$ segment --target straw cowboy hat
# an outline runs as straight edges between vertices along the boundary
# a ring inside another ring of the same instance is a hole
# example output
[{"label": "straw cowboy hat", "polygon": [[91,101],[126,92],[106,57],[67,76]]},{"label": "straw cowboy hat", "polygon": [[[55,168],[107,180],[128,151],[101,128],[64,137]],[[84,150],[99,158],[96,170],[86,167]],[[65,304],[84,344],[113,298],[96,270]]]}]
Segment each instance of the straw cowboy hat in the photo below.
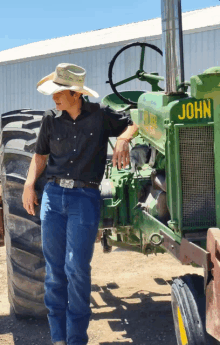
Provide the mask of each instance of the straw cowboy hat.
[{"label": "straw cowboy hat", "polygon": [[74,91],[90,96],[98,98],[99,96],[97,92],[85,86],[84,87],[84,82],[86,74],[85,69],[79,66],[72,64],[64,63],[60,63],[56,68],[55,72],[54,72],[40,80],[37,84],[37,90],[41,93],[48,95],[52,95],[52,94],[66,90],[70,90]]}]

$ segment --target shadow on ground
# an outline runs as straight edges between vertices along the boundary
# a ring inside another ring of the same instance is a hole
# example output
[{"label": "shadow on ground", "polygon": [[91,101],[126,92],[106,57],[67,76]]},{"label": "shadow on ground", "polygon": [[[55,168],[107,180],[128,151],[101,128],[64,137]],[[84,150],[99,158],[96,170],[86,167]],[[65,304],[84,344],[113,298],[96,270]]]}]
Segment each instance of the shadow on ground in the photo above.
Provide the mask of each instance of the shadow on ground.
[{"label": "shadow on ground", "polygon": [[[159,345],[163,344],[170,345],[176,345],[176,340],[174,331],[170,299],[170,293],[159,294],[140,290],[129,296],[117,297],[114,291],[120,287],[115,283],[110,283],[104,286],[92,285],[91,307],[93,312],[91,320],[97,321],[106,320],[112,332],[118,332],[120,335],[118,341],[110,342],[107,338],[105,342],[98,342],[98,334],[94,343],[92,338],[88,344],[95,345],[118,345],[131,343],[134,345]],[[38,319],[28,318],[24,319],[16,318],[14,314],[7,316],[0,316],[0,345],[51,345],[49,330],[47,319]],[[93,297],[94,293],[99,296],[103,304],[97,303],[96,298]],[[166,281],[159,279],[156,284],[163,285],[168,285]],[[102,329],[102,333],[105,333],[105,329]],[[96,332],[96,329],[91,331]]]},{"label": "shadow on ground", "polygon": [[4,316],[0,316],[0,344],[3,345],[9,344],[12,345],[51,345],[49,330],[47,319],[20,318],[16,318],[14,314]]},{"label": "shadow on ground", "polygon": [[[124,335],[119,337],[119,341],[110,342],[108,341],[98,343],[101,345],[118,345],[131,343],[135,345],[157,345],[161,344],[172,345],[176,345],[176,340],[173,322],[170,298],[170,293],[160,294],[162,293],[149,292],[142,290],[136,292],[130,296],[116,297],[117,293],[115,295],[113,291],[119,288],[114,282],[105,286],[93,286],[93,291],[97,291],[106,305],[101,306],[97,305],[96,301],[92,298],[91,301],[94,307],[93,310],[92,320],[106,319],[112,331],[120,333]],[[160,278],[155,278],[155,282],[159,285],[166,285],[172,281],[166,281]]]}]

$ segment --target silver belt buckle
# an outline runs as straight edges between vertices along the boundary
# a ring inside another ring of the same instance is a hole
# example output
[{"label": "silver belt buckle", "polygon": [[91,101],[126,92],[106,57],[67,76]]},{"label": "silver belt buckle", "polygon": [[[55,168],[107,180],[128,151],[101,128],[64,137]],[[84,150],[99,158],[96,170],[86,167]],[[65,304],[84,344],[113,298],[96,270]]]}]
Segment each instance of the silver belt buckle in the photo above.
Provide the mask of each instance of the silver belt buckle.
[{"label": "silver belt buckle", "polygon": [[60,179],[60,186],[66,188],[72,189],[74,186],[74,180]]}]

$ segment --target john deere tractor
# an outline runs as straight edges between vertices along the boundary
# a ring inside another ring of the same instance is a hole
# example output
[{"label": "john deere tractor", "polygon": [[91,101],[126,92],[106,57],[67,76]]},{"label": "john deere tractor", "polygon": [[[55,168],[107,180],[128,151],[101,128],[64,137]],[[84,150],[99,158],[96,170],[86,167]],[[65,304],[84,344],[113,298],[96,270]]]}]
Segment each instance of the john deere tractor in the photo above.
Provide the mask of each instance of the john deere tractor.
[{"label": "john deere tractor", "polygon": [[[192,76],[189,83],[184,80],[184,68],[181,8],[181,0],[161,0],[162,11],[163,51],[151,44],[138,42],[125,46],[113,57],[109,67],[108,81],[114,91],[101,101],[117,111],[129,111],[132,118],[139,126],[139,133],[131,142],[131,166],[124,169],[113,168],[110,160],[106,167],[105,177],[102,182],[102,211],[99,232],[104,252],[109,253],[113,245],[146,254],[167,251],[183,264],[193,264],[204,268],[204,276],[194,275],[187,275],[174,280],[171,291],[172,308],[176,335],[178,345],[220,344],[220,159],[220,67],[213,67],[196,76]],[[43,112],[23,109],[2,115],[2,190],[5,236],[7,255],[9,297],[13,310],[18,315],[45,316],[46,310],[43,302],[44,288],[44,261],[41,248],[39,208],[35,217],[28,215],[22,206],[21,197]],[[139,68],[134,74],[123,80],[115,82],[114,67],[121,55],[133,47],[140,50]],[[145,73],[144,62],[149,49],[153,49],[165,64],[165,79],[156,73]],[[135,79],[149,83],[153,91],[118,91],[118,87]],[[45,179],[44,174],[36,186],[40,202]],[[165,91],[158,85],[165,80]]]}]

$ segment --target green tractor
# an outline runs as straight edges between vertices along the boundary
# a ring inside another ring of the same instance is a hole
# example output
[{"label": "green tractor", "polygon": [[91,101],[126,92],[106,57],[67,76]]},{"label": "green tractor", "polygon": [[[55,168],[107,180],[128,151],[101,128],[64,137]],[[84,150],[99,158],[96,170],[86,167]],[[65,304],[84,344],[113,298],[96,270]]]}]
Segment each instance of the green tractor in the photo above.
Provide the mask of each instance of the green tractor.
[{"label": "green tractor", "polygon": [[[220,127],[220,67],[213,67],[199,75],[191,77],[190,83],[184,80],[183,47],[181,15],[181,2],[177,0],[162,1],[162,21],[166,74],[165,80],[166,86],[165,92],[158,84],[164,78],[155,73],[146,73],[143,69],[146,49],[150,48],[163,55],[158,47],[145,43],[134,43],[122,48],[112,59],[109,69],[109,82],[114,93],[105,97],[102,102],[117,110],[129,110],[132,118],[139,126],[139,135],[134,139],[131,154],[131,169],[119,170],[113,167],[108,172],[112,185],[112,196],[103,200],[103,230],[102,240],[104,251],[108,253],[113,245],[146,254],[164,249],[184,264],[193,264],[204,268],[204,277],[197,275],[187,275],[174,280],[171,293],[172,307],[176,336],[178,345],[217,344],[220,340],[220,300],[219,296],[220,286],[220,197],[219,190],[220,152],[218,152]],[[140,61],[139,68],[135,75],[118,82],[113,82],[114,66],[119,55],[134,46],[140,46]],[[152,92],[118,92],[117,87],[136,78],[151,84]],[[187,92],[189,85],[191,93]]]},{"label": "green tractor", "polygon": [[[173,315],[176,335],[178,345],[220,344],[220,211],[220,122],[220,67],[213,67],[199,75],[191,77],[190,83],[184,80],[183,47],[180,0],[161,0],[164,53],[166,72],[164,79],[156,73],[145,73],[144,68],[145,50],[152,49],[162,56],[162,51],[154,45],[136,42],[123,47],[113,58],[110,64],[108,79],[114,93],[105,97],[101,102],[118,111],[129,111],[132,118],[139,126],[139,133],[133,140],[131,146],[131,166],[124,169],[113,168],[110,159],[107,165],[105,176],[102,182],[102,209],[99,233],[104,252],[109,253],[113,245],[145,254],[167,251],[183,264],[193,264],[204,268],[204,277],[197,275],[187,275],[174,280],[172,286],[171,295]],[[39,206],[35,217],[28,215],[22,206],[21,197],[43,112],[23,109],[2,115],[2,191],[5,237],[7,256],[9,300],[16,315],[44,316],[47,312],[43,303],[45,266],[41,248]],[[140,61],[138,71],[132,76],[114,84],[114,69],[117,58],[133,46],[140,47]],[[136,78],[151,85],[152,92],[136,91],[118,91],[117,87]],[[39,180],[36,187],[40,201],[43,187],[46,182],[44,174]],[[159,86],[159,82],[165,79],[166,87],[165,91]],[[190,93],[186,92],[190,86]]]}]

